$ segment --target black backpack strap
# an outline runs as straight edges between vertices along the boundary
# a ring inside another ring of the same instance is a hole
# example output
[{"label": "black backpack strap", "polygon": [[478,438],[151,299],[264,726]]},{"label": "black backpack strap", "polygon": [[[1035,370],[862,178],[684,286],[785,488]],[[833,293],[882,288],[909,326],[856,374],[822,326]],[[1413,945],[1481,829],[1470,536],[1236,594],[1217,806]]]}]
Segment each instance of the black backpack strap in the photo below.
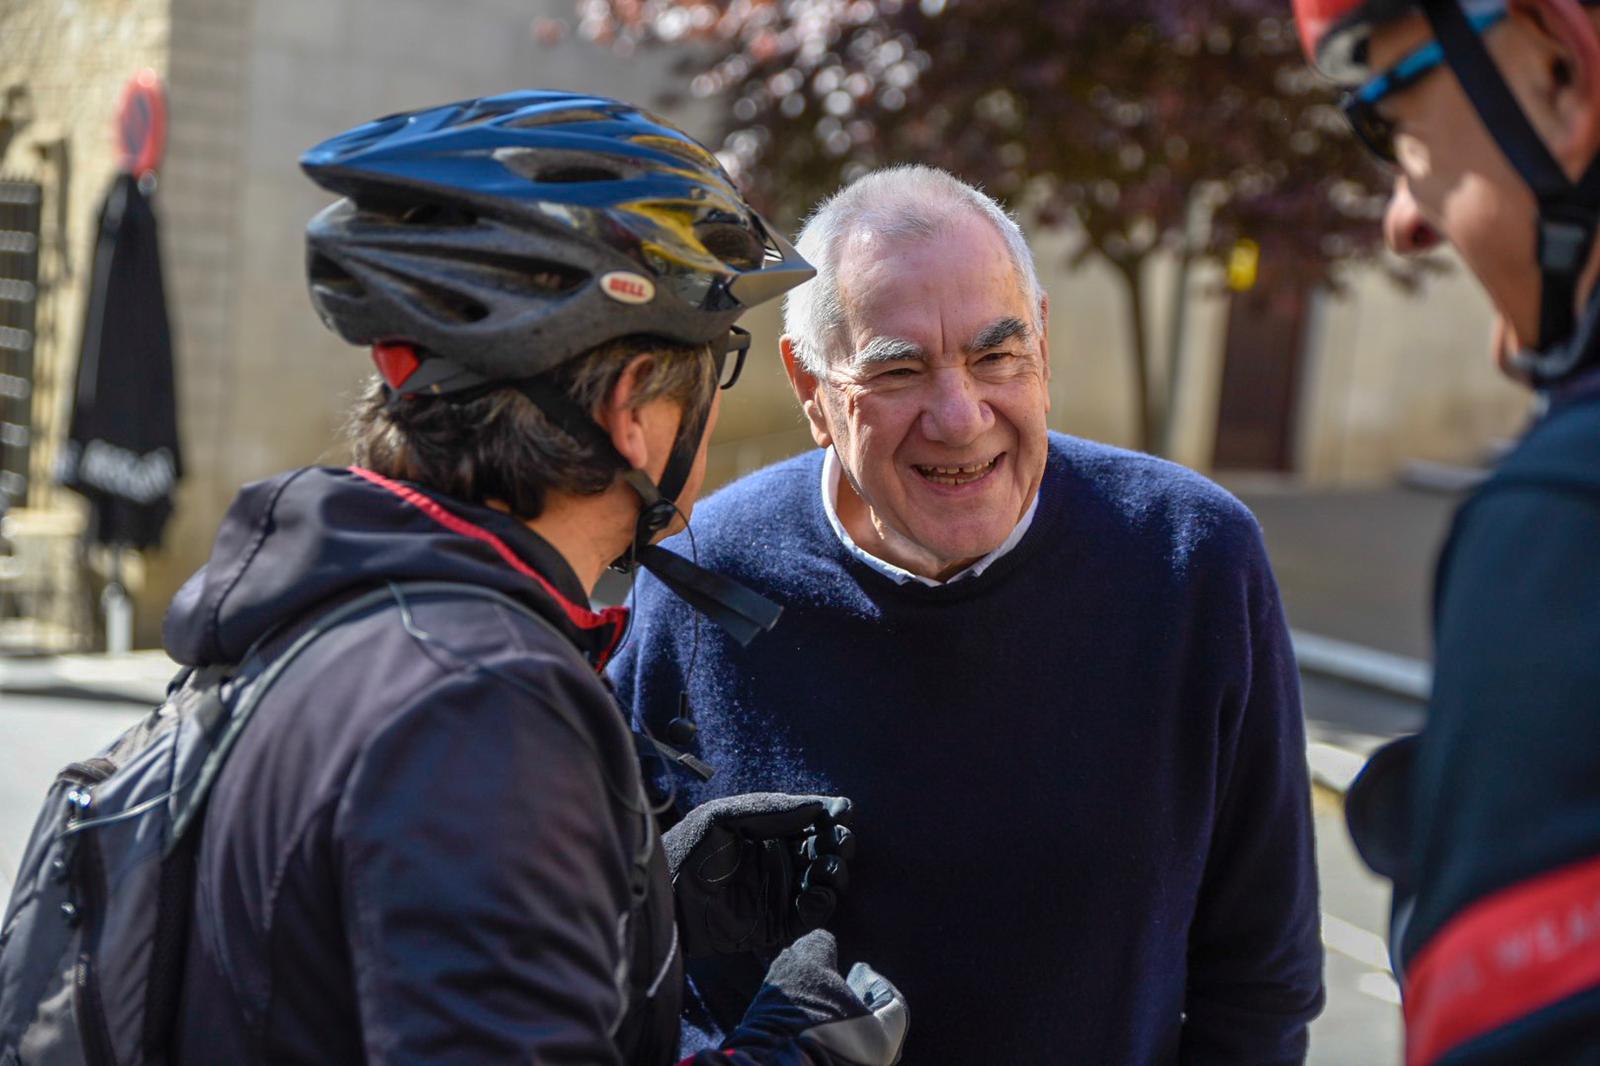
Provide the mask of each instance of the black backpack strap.
[{"label": "black backpack strap", "polygon": [[[274,657],[256,677],[243,685],[243,700],[225,716],[225,725],[193,781],[184,783],[173,797],[172,832],[163,849],[169,855],[195,822],[223,765],[262,698],[287,668],[306,648],[341,623],[392,600],[392,594],[386,589],[377,589],[344,603],[320,617],[282,652]],[[260,655],[260,641],[246,653],[235,676],[222,682],[222,699],[225,705],[234,694],[228,686],[238,684],[237,679],[249,673],[254,660]]]},{"label": "black backpack strap", "polygon": [[162,1063],[172,1061],[170,1045],[177,1017],[187,945],[188,927],[192,910],[199,833],[190,833],[163,856],[158,887],[150,960],[149,978],[146,983],[143,1043],[146,1063]]},{"label": "black backpack strap", "polygon": [[[208,755],[195,782],[175,797],[172,836],[165,846],[169,854],[194,823],[231,751],[263,698],[293,661],[319,638],[346,621],[388,604],[403,608],[406,597],[454,596],[490,600],[531,618],[562,639],[563,644],[569,643],[556,627],[526,605],[501,592],[473,584],[441,581],[433,582],[393,582],[349,600],[323,614],[281,652],[274,656],[260,673],[243,684],[243,699],[227,718],[227,725]],[[247,652],[235,677],[247,676],[251,662],[261,654],[261,648],[275,633],[261,639]],[[224,693],[224,701],[232,694]]]},{"label": "black backpack strap", "polygon": [[[302,651],[339,624],[394,599],[389,589],[377,589],[350,600],[323,614],[246,686],[243,700],[230,714],[227,705],[234,694],[229,689],[237,677],[250,671],[267,637],[253,645],[232,674],[188,670],[175,678],[168,695],[197,677],[197,684],[217,686],[219,692],[202,707],[224,723],[223,730],[193,781],[176,784],[171,800],[171,832],[164,844],[145,1002],[143,1045],[146,1061],[158,1063],[172,1061],[171,1037],[175,1029],[193,900],[195,871],[200,834],[191,830],[197,827],[212,785],[248,720],[267,691]],[[198,723],[208,731],[217,722]]]},{"label": "black backpack strap", "polygon": [[[219,686],[216,718],[223,722],[222,731],[193,781],[176,786],[172,798],[171,835],[164,845],[146,1001],[143,1042],[147,1061],[159,1063],[170,1060],[193,900],[195,868],[201,834],[196,831],[210,792],[229,755],[265,695],[301,653],[340,624],[388,605],[404,610],[407,597],[451,596],[489,600],[529,617],[561,637],[558,629],[528,606],[503,593],[480,586],[453,582],[394,582],[342,602],[321,615],[256,673],[264,649],[284,634],[281,628],[269,632],[250,648],[230,676],[184,668],[169,687],[169,696],[188,681]],[[242,700],[229,714],[227,704],[242,691]]]}]

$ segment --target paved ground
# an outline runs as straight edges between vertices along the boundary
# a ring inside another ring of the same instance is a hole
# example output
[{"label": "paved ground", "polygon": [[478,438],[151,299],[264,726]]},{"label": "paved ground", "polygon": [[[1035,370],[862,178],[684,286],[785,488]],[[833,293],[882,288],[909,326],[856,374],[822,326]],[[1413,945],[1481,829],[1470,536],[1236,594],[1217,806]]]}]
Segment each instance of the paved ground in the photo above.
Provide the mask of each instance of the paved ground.
[{"label": "paved ground", "polygon": [[[1340,797],[1326,788],[1315,789],[1315,812],[1319,877],[1322,901],[1327,1007],[1313,1026],[1310,1063],[1320,1066],[1378,1066],[1401,1061],[1402,1039],[1398,991],[1388,966],[1385,942],[1390,894],[1386,883],[1366,870],[1356,855],[1344,825]],[[1302,673],[1302,689],[1309,739],[1314,743],[1330,744],[1363,756],[1385,740],[1420,728],[1425,711],[1418,702],[1318,675]]]},{"label": "paved ground", "polygon": [[1292,627],[1297,629],[1417,659],[1430,658],[1429,608],[1434,559],[1461,497],[1455,494],[1415,489],[1391,489],[1341,492],[1240,492],[1261,523]]},{"label": "paved ground", "polygon": [[1364,756],[1383,741],[1420,730],[1425,717],[1424,707],[1418,702],[1324,676],[1302,673],[1302,699],[1307,722],[1308,739],[1341,747]]},{"label": "paved ground", "polygon": [[1387,929],[1388,886],[1366,871],[1357,858],[1346,834],[1337,799],[1320,788],[1316,796],[1316,834],[1322,901],[1327,1003],[1323,1013],[1311,1026],[1310,1066],[1382,1066],[1401,1062],[1402,1032],[1398,990],[1389,968],[1382,933]]},{"label": "paved ground", "polygon": [[148,705],[20,695],[6,692],[0,699],[0,769],[0,897],[9,898],[10,888],[24,845],[45,794],[57,771],[71,762],[89,756],[149,710]]}]

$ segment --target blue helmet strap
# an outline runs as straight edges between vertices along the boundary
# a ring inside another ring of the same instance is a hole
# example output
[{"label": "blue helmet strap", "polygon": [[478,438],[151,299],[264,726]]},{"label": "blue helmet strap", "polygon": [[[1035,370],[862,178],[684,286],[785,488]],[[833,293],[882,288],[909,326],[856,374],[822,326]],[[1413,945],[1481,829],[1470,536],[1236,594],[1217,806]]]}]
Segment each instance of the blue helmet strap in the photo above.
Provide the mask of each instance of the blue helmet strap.
[{"label": "blue helmet strap", "polygon": [[[1600,157],[1593,161],[1577,183],[1568,178],[1522,110],[1490,56],[1481,36],[1473,29],[1457,0],[1422,0],[1420,4],[1454,73],[1498,147],[1534,193],[1537,204],[1537,256],[1541,273],[1540,324],[1536,346],[1519,354],[1515,362],[1541,386],[1552,385],[1567,377],[1600,354],[1587,343],[1593,328],[1578,330],[1575,315],[1578,287],[1600,227]],[[1591,299],[1584,318],[1595,318],[1595,301]]]}]

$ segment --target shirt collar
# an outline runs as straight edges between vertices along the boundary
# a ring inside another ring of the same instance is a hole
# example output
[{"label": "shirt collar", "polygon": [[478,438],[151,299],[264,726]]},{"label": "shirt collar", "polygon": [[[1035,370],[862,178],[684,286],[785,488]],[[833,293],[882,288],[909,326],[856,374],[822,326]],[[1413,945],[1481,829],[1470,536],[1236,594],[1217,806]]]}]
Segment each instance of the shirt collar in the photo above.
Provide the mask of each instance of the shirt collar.
[{"label": "shirt collar", "polygon": [[997,560],[1015,548],[1030,527],[1038,508],[1039,496],[1036,492],[1032,501],[1011,533],[999,547],[944,581],[923,577],[872,555],[857,545],[837,515],[838,488],[844,470],[832,446],[826,449],[821,472],[821,495],[824,512],[833,531],[848,552],[867,566],[899,584],[914,582],[930,587],[937,587],[980,575]]}]

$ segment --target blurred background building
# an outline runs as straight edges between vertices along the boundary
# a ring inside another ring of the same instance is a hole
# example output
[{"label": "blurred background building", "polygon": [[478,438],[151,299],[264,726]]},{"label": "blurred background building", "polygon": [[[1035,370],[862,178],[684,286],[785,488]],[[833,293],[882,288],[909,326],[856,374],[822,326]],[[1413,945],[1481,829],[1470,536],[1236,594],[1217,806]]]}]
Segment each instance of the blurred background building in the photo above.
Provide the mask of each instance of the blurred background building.
[{"label": "blurred background building", "polygon": [[[65,431],[98,206],[115,172],[111,124],[123,84],[140,68],[154,69],[167,85],[171,139],[156,191],[175,344],[185,472],[164,546],[143,556],[127,575],[138,602],[138,643],[157,643],[162,609],[179,583],[203,561],[218,519],[240,484],[297,464],[342,462],[341,418],[371,366],[321,327],[303,292],[302,226],[327,200],[297,171],[298,153],[335,131],[388,112],[526,86],[587,90],[649,103],[684,83],[683,60],[660,50],[601,47],[576,32],[569,0],[0,0],[0,303],[7,313],[0,392],[10,568],[0,570],[0,635],[39,646],[80,646],[92,638],[97,559],[79,556],[82,501],[54,486],[51,471]],[[1170,417],[1157,445],[1174,459],[1229,480],[1258,475],[1321,487],[1388,483],[1413,459],[1472,465],[1525,421],[1526,395],[1499,380],[1489,357],[1490,311],[1463,269],[1444,269],[1424,283],[1432,313],[1390,282],[1381,263],[1349,270],[1337,292],[1293,269],[1199,260],[1186,275],[1182,315],[1175,313],[1179,257],[1163,250],[1146,263],[1144,320],[1152,349],[1179,353]],[[1079,244],[1068,224],[1040,231],[1035,245],[1051,304],[1053,425],[1069,432],[1130,446],[1142,444],[1122,279],[1101,259],[1069,265]],[[811,446],[779,368],[775,311],[748,322],[758,341],[735,402],[726,405],[710,459],[712,485]],[[681,93],[668,112],[715,145],[724,125],[714,102]]]}]

